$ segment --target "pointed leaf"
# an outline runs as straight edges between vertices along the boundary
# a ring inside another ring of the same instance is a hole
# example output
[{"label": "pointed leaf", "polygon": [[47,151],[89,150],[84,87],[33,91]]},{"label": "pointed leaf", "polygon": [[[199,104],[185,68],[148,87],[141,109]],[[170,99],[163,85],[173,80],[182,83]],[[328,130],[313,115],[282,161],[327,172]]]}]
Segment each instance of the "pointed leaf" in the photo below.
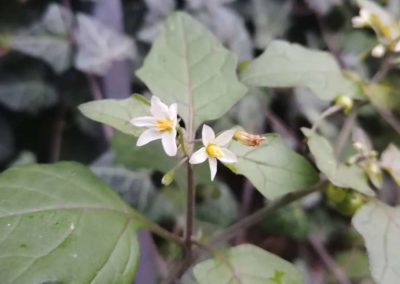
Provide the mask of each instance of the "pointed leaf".
[{"label": "pointed leaf", "polygon": [[235,72],[237,61],[235,55],[224,48],[215,37],[200,24],[184,13],[178,12],[171,15],[166,21],[155,41],[149,54],[145,59],[143,67],[137,71],[138,77],[145,82],[154,95],[158,95],[166,104],[178,103],[178,112],[184,120],[188,129],[192,127],[194,131],[203,121],[219,118],[226,112],[245,94],[246,88],[238,82]]},{"label": "pointed leaf", "polygon": [[115,192],[97,178],[84,166],[69,161],[52,165],[27,165],[14,167],[3,173],[0,178],[0,278],[2,283],[131,283],[133,278],[139,254],[136,232],[145,220],[127,206]]},{"label": "pointed leaf", "polygon": [[299,190],[318,182],[318,175],[314,168],[305,158],[285,147],[280,138],[270,134],[258,147],[251,147],[245,146],[237,142],[233,142],[229,149],[238,155],[238,162],[233,165],[236,173],[241,174],[248,178],[259,192],[269,199],[275,198],[288,192]]},{"label": "pointed leaf", "polygon": [[315,95],[324,100],[332,100],[339,95],[344,94],[351,96],[356,95],[356,90],[352,83],[343,76],[339,66],[331,54],[326,52],[308,49],[297,44],[291,44],[284,41],[277,40],[270,43],[264,53],[253,61],[241,72],[240,77],[241,81],[250,86],[263,87],[306,87],[312,90]]},{"label": "pointed leaf", "polygon": [[212,259],[201,262],[195,266],[193,272],[199,284],[209,284],[213,283],[226,284],[232,283],[251,284],[259,284],[263,283],[268,284],[300,284],[304,281],[301,272],[290,263],[269,252],[263,250],[253,245],[246,244],[232,248],[225,252],[217,259]]},{"label": "pointed leaf", "polygon": [[79,110],[87,117],[98,122],[109,125],[126,134],[138,136],[144,129],[133,126],[130,122],[131,118],[150,115],[149,105],[140,95],[134,95],[128,98],[120,100],[116,99],[109,99],[93,101],[79,105]]},{"label": "pointed leaf", "polygon": [[352,220],[353,225],[364,238],[370,261],[370,269],[373,277],[378,284],[391,284],[400,283],[400,260],[399,256],[400,246],[400,207],[391,207],[377,200],[368,203],[358,210]]},{"label": "pointed leaf", "polygon": [[306,128],[302,128],[303,133],[307,138],[307,143],[310,150],[315,159],[316,164],[320,171],[325,174],[328,179],[335,185],[339,187],[351,188],[364,194],[374,196],[375,194],[368,184],[367,177],[361,168],[355,165],[349,166],[343,164],[336,160],[333,149],[328,140],[325,138]]}]

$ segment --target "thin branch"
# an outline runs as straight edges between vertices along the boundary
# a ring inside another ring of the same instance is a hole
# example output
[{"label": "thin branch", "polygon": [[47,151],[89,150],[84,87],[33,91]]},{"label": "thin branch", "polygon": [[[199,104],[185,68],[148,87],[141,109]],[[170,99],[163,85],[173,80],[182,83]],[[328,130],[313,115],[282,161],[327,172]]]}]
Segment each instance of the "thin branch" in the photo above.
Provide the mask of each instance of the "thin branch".
[{"label": "thin branch", "polygon": [[[254,193],[254,188],[250,182],[246,179],[242,192],[241,205],[239,214],[239,218],[241,219],[248,215],[249,211],[252,201]],[[246,238],[246,231],[244,230],[237,235],[235,239],[235,243],[238,244],[243,243]]]},{"label": "thin branch", "polygon": [[194,221],[195,199],[195,194],[194,173],[193,166],[187,160],[187,181],[188,185],[186,205],[186,219],[185,242],[185,254],[190,257],[191,252],[192,248],[192,238]]},{"label": "thin branch", "polygon": [[292,142],[293,140],[294,146],[295,148],[299,148],[300,143],[294,132],[277,116],[268,108],[266,108],[264,112],[266,117],[271,123],[274,128],[281,134],[291,138]]},{"label": "thin branch", "polygon": [[275,200],[266,205],[264,208],[260,209],[252,214],[234,224],[212,238],[212,240],[207,244],[210,246],[214,245],[223,241],[227,241],[241,231],[254,225],[269,215],[287,205],[304,197],[305,196],[322,189],[327,182],[326,180],[322,180],[316,184],[299,191],[290,192]]},{"label": "thin branch", "polygon": [[143,219],[143,223],[145,224],[145,228],[155,234],[165,239],[175,243],[181,246],[185,245],[184,244],[184,240],[178,236],[172,233],[158,225],[159,224],[154,223],[147,219]]},{"label": "thin branch", "polygon": [[388,53],[383,60],[381,65],[380,67],[371,80],[371,83],[377,83],[387,75],[387,74],[392,68],[394,66],[392,62],[393,55],[392,53]]},{"label": "thin branch", "polygon": [[341,268],[337,265],[318,238],[309,235],[308,240],[310,244],[321,259],[325,265],[333,274],[340,284],[351,284],[350,280],[347,277]]},{"label": "thin branch", "polygon": [[336,141],[335,146],[334,152],[336,157],[338,158],[339,157],[348,138],[354,126],[360,105],[355,105],[348,115],[343,125]]},{"label": "thin branch", "polygon": [[400,120],[399,122],[395,116],[394,116],[392,112],[388,112],[380,109],[378,108],[376,108],[376,109],[384,120],[399,134],[400,134]]},{"label": "thin branch", "polygon": [[[92,94],[95,100],[101,100],[103,99],[102,92],[98,83],[95,77],[91,74],[86,74],[87,76],[88,81],[91,88]],[[114,132],[112,128],[107,125],[103,124],[102,123],[102,128],[104,135],[108,141],[112,137],[114,133]]]},{"label": "thin branch", "polygon": [[339,105],[335,105],[330,107],[320,114],[320,115],[314,123],[311,129],[311,132],[314,132],[319,126],[325,118],[341,110],[343,107]]}]

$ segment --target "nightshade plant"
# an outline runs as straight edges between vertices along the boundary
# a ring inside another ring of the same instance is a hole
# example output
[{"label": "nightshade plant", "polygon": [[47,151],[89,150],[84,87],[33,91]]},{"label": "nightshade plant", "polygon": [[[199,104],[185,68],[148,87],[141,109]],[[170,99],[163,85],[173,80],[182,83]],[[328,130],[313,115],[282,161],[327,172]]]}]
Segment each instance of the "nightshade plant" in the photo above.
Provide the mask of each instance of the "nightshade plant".
[{"label": "nightshade plant", "polygon": [[[363,131],[353,131],[354,154],[341,158],[344,143],[349,136],[357,114],[364,104],[370,104],[384,112],[371,96],[371,89],[378,87],[377,82],[364,82],[353,74],[344,74],[332,55],[279,40],[271,42],[262,54],[237,71],[237,57],[222,45],[207,29],[183,12],[175,12],[166,20],[142,66],[136,74],[147,86],[152,94],[149,101],[138,93],[124,100],[107,99],[85,103],[78,108],[87,117],[113,127],[126,135],[116,134],[111,143],[126,145],[117,149],[117,154],[131,164],[163,172],[162,183],[167,184],[175,183],[185,198],[184,233],[178,234],[166,230],[127,205],[113,190],[82,165],[72,162],[63,162],[51,165],[26,165],[13,167],[0,175],[0,283],[131,283],[134,276],[140,251],[137,234],[138,229],[146,229],[178,246],[180,253],[175,266],[163,281],[173,284],[185,273],[192,273],[197,283],[304,283],[303,275],[295,265],[254,245],[246,244],[230,247],[226,241],[282,207],[312,193],[325,189],[332,206],[346,215],[354,215],[352,222],[357,231],[363,236],[369,256],[372,275],[377,283],[399,283],[400,209],[386,204],[377,198],[376,191],[382,187],[382,171],[387,170],[399,184],[400,149],[392,143],[379,158]],[[332,105],[323,112],[310,128],[301,128],[311,155],[307,158],[287,148],[278,135],[249,133],[239,125],[216,133],[209,125],[219,119],[247,94],[248,88],[306,87],[322,100],[331,101]],[[242,175],[269,201],[264,208],[206,239],[201,239],[201,231],[195,223],[195,192],[198,185],[216,185],[217,159],[235,174]],[[387,20],[388,13],[370,2],[360,0],[361,14],[352,23],[357,26],[371,25],[377,33],[379,44],[372,53],[380,55],[383,44],[385,50],[398,51],[398,35],[389,38],[387,25],[399,23]],[[335,147],[318,130],[325,117],[340,112],[347,117]],[[205,171],[202,162],[209,162],[210,171]],[[225,244],[223,251],[216,245]],[[204,261],[204,253],[211,257]]]}]

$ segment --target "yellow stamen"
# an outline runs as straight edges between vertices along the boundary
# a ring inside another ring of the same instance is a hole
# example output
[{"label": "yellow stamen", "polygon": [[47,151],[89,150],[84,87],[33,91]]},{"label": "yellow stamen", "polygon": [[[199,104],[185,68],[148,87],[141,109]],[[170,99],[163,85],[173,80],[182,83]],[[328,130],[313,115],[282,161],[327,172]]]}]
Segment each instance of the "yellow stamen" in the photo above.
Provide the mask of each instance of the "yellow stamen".
[{"label": "yellow stamen", "polygon": [[208,144],[206,148],[206,151],[207,153],[210,157],[221,158],[223,157],[223,153],[221,149],[218,145],[214,144]]},{"label": "yellow stamen", "polygon": [[173,121],[169,119],[164,119],[166,120],[157,120],[156,123],[156,128],[158,131],[162,131],[162,132],[166,131],[171,132],[173,128]]}]

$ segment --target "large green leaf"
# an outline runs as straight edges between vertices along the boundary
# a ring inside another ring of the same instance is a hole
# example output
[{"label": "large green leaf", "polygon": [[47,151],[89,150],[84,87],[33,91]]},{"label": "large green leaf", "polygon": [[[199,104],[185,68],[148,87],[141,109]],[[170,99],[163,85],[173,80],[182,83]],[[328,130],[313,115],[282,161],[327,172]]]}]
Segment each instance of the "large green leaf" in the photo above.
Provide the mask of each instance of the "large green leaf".
[{"label": "large green leaf", "polygon": [[382,284],[393,284],[400,283],[400,259],[399,255],[400,249],[400,207],[391,207],[379,201],[375,200],[368,203],[358,210],[352,220],[353,224],[357,230],[364,238],[368,253],[370,262],[370,268],[372,275],[377,283]]},{"label": "large green leaf", "polygon": [[333,149],[328,140],[307,128],[302,128],[303,133],[307,138],[307,143],[310,150],[315,159],[316,164],[320,171],[326,175],[330,182],[339,187],[350,188],[367,195],[374,196],[374,193],[368,184],[367,176],[361,168],[356,165],[348,166],[336,160]]},{"label": "large green leaf", "polygon": [[195,277],[199,284],[212,284],[216,283],[221,284],[227,283],[256,284],[299,284],[303,283],[303,277],[300,271],[290,263],[282,259],[277,256],[252,245],[246,244],[229,249],[218,258],[207,260],[196,265],[193,270]]},{"label": "large green leaf", "polygon": [[11,168],[0,176],[0,278],[2,283],[131,283],[136,268],[139,252],[136,231],[145,220],[124,203],[115,192],[102,182],[85,167],[73,162],[65,162],[52,165],[28,165]]},{"label": "large green leaf", "polygon": [[332,100],[337,96],[343,94],[351,96],[356,95],[356,89],[352,83],[343,76],[339,66],[332,55],[327,52],[308,49],[297,44],[291,44],[282,40],[277,40],[270,43],[264,53],[253,61],[241,72],[240,77],[241,81],[250,86],[265,87],[307,87],[312,90],[315,95],[325,100]]},{"label": "large green leaf", "polygon": [[124,133],[137,136],[143,131],[143,128],[139,128],[132,125],[130,121],[133,117],[145,116],[150,114],[149,106],[143,98],[138,95],[134,95],[126,99],[111,99],[99,100],[86,103],[80,105],[79,110],[86,116],[91,119],[111,126]]},{"label": "large green leaf", "polygon": [[149,54],[145,59],[143,67],[137,71],[138,77],[146,83],[150,90],[167,104],[178,103],[178,112],[184,120],[188,129],[192,123],[194,130],[204,121],[218,118],[230,109],[246,92],[245,86],[238,82],[235,72],[237,61],[235,55],[224,48],[221,44],[211,33],[185,13],[179,12],[173,14],[167,19],[155,41]]},{"label": "large green leaf", "polygon": [[238,161],[234,166],[235,172],[243,175],[250,180],[253,185],[267,198],[272,199],[289,192],[299,190],[318,182],[318,175],[314,168],[305,158],[285,147],[279,137],[272,135],[268,135],[266,139],[257,147],[251,147],[245,146],[237,142],[233,142],[229,149],[238,155]]}]

